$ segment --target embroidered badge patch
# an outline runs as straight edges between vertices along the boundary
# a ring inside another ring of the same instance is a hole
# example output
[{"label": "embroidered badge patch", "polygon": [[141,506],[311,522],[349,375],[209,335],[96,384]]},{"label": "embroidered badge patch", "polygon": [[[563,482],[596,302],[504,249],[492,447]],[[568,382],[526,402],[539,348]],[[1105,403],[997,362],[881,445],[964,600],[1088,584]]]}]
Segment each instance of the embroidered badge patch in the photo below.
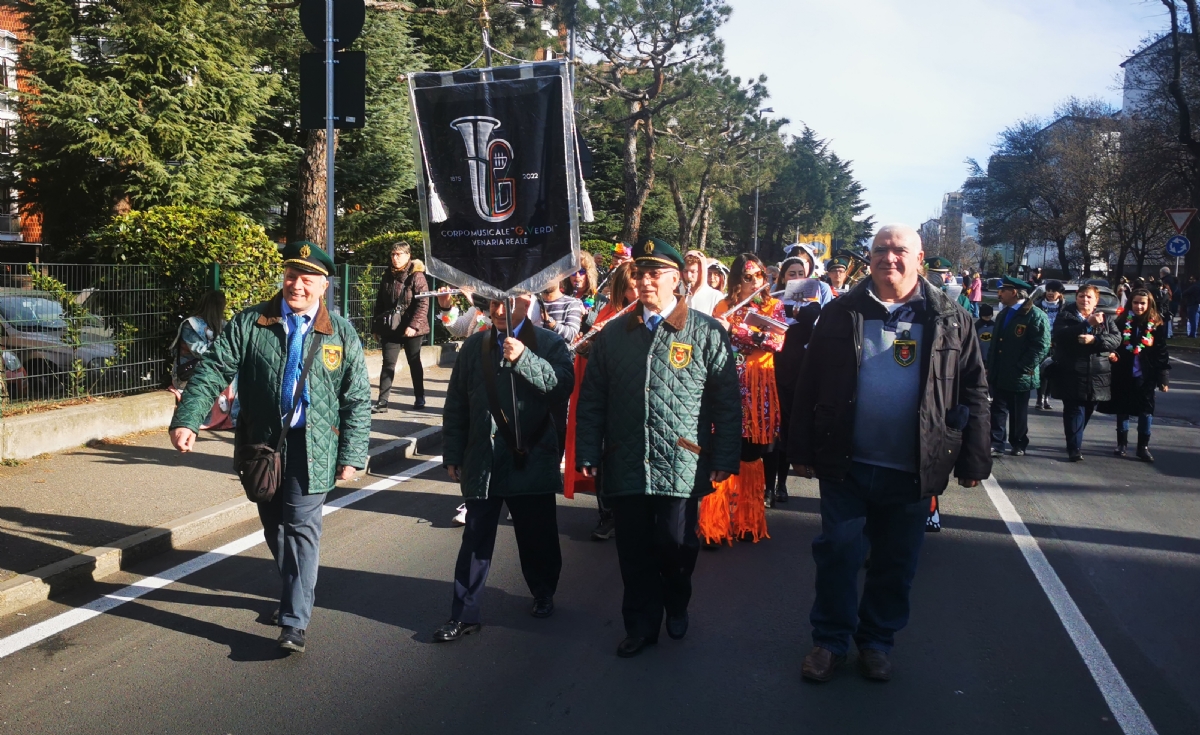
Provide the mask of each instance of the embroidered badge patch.
[{"label": "embroidered badge patch", "polygon": [[1022,324],[1015,326],[1015,337],[1022,337],[1026,331],[1027,325]]},{"label": "embroidered badge patch", "polygon": [[897,363],[903,367],[911,366],[915,361],[917,344],[915,340],[905,340],[899,339],[894,341],[893,350],[894,358]]},{"label": "embroidered badge patch", "polygon": [[336,370],[342,364],[343,348],[339,345],[323,345],[322,354],[322,362],[326,369],[330,371]]},{"label": "embroidered badge patch", "polygon": [[682,369],[686,367],[690,364],[692,357],[692,345],[675,342],[671,342],[669,354],[671,366],[676,369]]},{"label": "embroidered badge patch", "polygon": [[990,342],[993,336],[991,332],[984,332],[979,335],[980,340],[986,342]]},{"label": "embroidered badge patch", "polygon": [[299,254],[301,258],[308,258],[311,254],[311,248],[307,245],[300,247]]}]

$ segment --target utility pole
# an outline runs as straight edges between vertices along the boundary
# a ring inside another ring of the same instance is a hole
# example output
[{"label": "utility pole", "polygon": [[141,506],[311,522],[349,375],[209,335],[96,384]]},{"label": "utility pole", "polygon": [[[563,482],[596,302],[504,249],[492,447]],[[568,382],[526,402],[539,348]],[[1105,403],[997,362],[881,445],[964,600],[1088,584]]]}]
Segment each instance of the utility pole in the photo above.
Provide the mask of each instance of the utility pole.
[{"label": "utility pole", "polygon": [[[759,213],[760,183],[758,180],[761,174],[761,149],[756,151],[756,158],[757,162],[756,171],[755,201],[754,206],[753,229],[753,251],[756,256],[759,252]],[[769,107],[758,110],[758,114],[761,118],[762,113],[773,113],[774,109]]]},{"label": "utility pole", "polygon": [[[335,204],[334,172],[335,158],[334,68],[335,61],[334,16],[334,0],[325,0],[325,97],[326,165],[326,236],[325,249],[331,261],[335,258],[334,236]],[[335,289],[336,280],[331,272],[329,280],[327,304],[337,304]]]}]

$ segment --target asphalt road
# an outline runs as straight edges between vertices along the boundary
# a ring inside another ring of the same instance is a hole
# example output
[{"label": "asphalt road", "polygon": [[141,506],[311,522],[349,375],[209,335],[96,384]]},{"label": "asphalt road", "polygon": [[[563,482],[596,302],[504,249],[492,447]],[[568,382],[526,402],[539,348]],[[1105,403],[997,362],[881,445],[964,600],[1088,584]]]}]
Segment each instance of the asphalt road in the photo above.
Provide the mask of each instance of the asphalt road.
[{"label": "asphalt road", "polygon": [[[449,615],[450,577],[461,532],[447,523],[459,499],[437,469],[326,517],[317,604],[306,654],[279,658],[267,616],[279,585],[262,544],[0,660],[0,733],[584,733],[1019,733],[1119,733],[1123,730],[987,493],[954,488],[943,498],[944,532],[928,536],[913,593],[913,621],[897,640],[894,681],[880,686],[861,679],[851,666],[825,686],[801,682],[800,663],[810,644],[807,616],[814,588],[809,544],[818,529],[816,483],[792,478],[793,502],[769,513],[770,540],[702,554],[696,572],[691,631],[682,643],[666,639],[635,660],[618,660],[620,583],[614,545],[588,539],[595,517],[593,499],[560,500],[559,519],[565,565],[554,618],[533,620],[510,527],[502,528],[488,591],[483,632],[453,644],[432,644],[429,635]],[[1200,588],[1199,369],[1179,365],[1170,393],[1160,399],[1160,413],[1169,416],[1154,431],[1155,466],[1112,457],[1113,420],[1099,416],[1088,432],[1082,464],[1066,463],[1059,414],[1032,410],[1033,443],[1028,457],[998,460],[994,477],[1027,525],[1156,733],[1200,733]],[[0,639],[257,529],[247,523],[193,549],[175,552],[83,592],[0,621]]]}]

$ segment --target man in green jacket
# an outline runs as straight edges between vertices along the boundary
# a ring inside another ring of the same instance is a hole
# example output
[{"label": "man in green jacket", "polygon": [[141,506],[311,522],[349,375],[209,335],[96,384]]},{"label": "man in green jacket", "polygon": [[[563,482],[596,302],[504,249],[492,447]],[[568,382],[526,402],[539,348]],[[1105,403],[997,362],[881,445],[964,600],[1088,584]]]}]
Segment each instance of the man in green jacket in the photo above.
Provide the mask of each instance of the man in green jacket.
[{"label": "man in green jacket", "polygon": [[[530,614],[543,619],[554,611],[554,596],[562,565],[556,518],[556,495],[561,492],[559,430],[552,424],[556,407],[569,399],[574,386],[574,362],[562,338],[552,331],[536,327],[526,319],[532,296],[515,298],[509,335],[505,302],[491,300],[488,311],[494,327],[468,337],[459,353],[449,383],[443,415],[443,462],[451,479],[459,483],[466,505],[466,521],[454,575],[454,590],[450,619],[433,633],[434,641],[453,641],[479,630],[483,592],[488,575],[501,511],[506,504],[511,514],[523,573],[535,601]],[[514,390],[518,417],[513,424]]]},{"label": "man in green jacket", "polygon": [[[237,376],[241,408],[235,435],[235,457],[241,448],[256,443],[277,444],[285,417],[292,416],[283,448],[283,479],[272,499],[257,506],[267,542],[278,567],[283,586],[276,622],[282,626],[279,647],[287,651],[304,652],[306,630],[311,617],[318,566],[323,501],[338,480],[350,480],[366,463],[370,431],[370,389],[360,340],[350,322],[329,312],[321,300],[334,265],[326,253],[313,243],[299,242],[285,247],[283,289],[269,301],[252,306],[234,316],[197,367],[174,414],[169,430],[173,445],[181,452],[190,451],[217,395]],[[302,391],[296,392],[304,361],[313,362]]]},{"label": "man in green jacket", "polygon": [[734,359],[727,334],[713,318],[688,308],[677,296],[684,260],[672,245],[657,239],[644,242],[634,251],[640,307],[606,324],[591,349],[577,409],[577,466],[588,476],[600,475],[599,491],[614,511],[618,556],[625,589],[622,605],[626,636],[617,649],[618,656],[630,658],[657,641],[665,610],[667,634],[677,640],[687,633],[691,578],[699,547],[696,525],[699,499],[713,491],[712,483],[722,481],[738,471],[741,441],[741,403]]},{"label": "man in green jacket", "polygon": [[996,325],[986,362],[991,398],[991,425],[992,457],[1004,454],[1007,425],[1013,456],[1024,456],[1029,443],[1027,419],[1029,394],[1039,387],[1040,365],[1050,350],[1051,330],[1047,316],[1027,298],[1033,286],[1021,279],[1005,276],[997,294],[1002,308],[995,321]]}]

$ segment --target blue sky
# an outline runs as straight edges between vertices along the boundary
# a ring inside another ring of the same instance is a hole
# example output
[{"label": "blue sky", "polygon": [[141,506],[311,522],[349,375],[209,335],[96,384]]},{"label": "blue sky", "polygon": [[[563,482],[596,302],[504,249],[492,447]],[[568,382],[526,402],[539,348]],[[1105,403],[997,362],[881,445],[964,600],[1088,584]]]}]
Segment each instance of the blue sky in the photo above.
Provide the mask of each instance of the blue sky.
[{"label": "blue sky", "polygon": [[1120,107],[1120,64],[1147,34],[1167,28],[1169,21],[1160,0],[729,0],[734,14],[722,31],[729,70],[744,78],[766,73],[775,113],[790,119],[795,132],[804,122],[830,141],[839,156],[852,160],[877,223],[903,222],[915,225],[938,212],[943,192],[957,190],[966,176],[965,157],[985,160],[999,131],[1016,121],[1029,116],[1047,116],[1066,97],[1101,97]]}]

